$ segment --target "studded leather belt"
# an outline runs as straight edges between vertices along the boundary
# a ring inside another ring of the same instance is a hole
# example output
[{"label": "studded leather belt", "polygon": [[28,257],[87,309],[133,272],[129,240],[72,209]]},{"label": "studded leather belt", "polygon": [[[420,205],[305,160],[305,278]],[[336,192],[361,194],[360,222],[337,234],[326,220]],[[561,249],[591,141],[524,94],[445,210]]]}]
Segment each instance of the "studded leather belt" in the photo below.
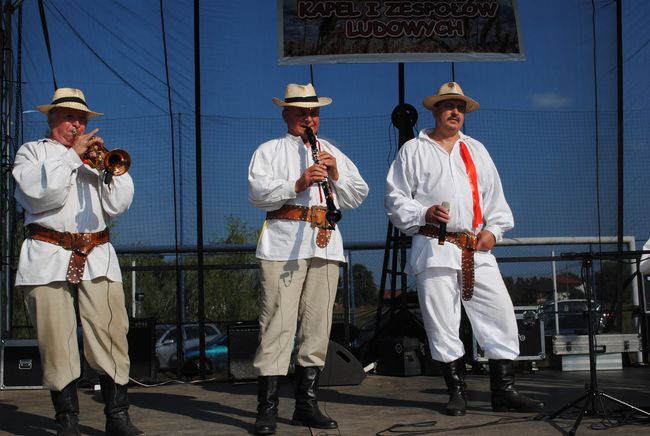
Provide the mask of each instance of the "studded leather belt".
[{"label": "studded leather belt", "polygon": [[[460,248],[462,252],[461,262],[462,278],[462,297],[464,301],[469,301],[473,295],[475,275],[474,274],[474,254],[478,241],[478,237],[474,234],[463,232],[446,232],[446,241],[452,243]],[[426,225],[419,228],[418,234],[434,238],[438,238],[438,227],[431,225]]]},{"label": "studded leather belt", "polygon": [[308,207],[296,205],[284,205],[278,210],[267,212],[266,217],[267,220],[273,219],[296,220],[310,222],[312,227],[317,227],[319,228],[316,240],[317,246],[324,249],[328,244],[331,236],[331,232],[335,229],[335,225],[327,221],[326,217],[327,209],[325,206],[314,206]]},{"label": "studded leather belt", "polygon": [[91,233],[80,233],[60,232],[43,227],[37,224],[28,224],[27,229],[29,238],[50,243],[72,251],[72,254],[68,266],[66,280],[71,283],[76,284],[80,282],[84,271],[87,256],[95,246],[109,242],[109,230],[105,229],[99,232]]}]

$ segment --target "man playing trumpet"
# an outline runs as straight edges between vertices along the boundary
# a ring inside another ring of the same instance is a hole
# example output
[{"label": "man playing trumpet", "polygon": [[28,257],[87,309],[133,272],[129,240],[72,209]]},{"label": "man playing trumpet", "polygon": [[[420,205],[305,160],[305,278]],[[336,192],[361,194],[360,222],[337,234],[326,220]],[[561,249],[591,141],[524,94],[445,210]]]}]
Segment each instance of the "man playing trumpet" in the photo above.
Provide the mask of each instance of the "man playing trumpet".
[{"label": "man playing trumpet", "polygon": [[36,330],[43,367],[43,385],[50,390],[55,412],[57,435],[79,435],[79,410],[76,387],[81,370],[77,333],[77,308],[82,327],[85,358],[99,376],[106,417],[106,433],[113,435],[139,435],[144,434],[129,421],[127,386],[130,366],[126,333],[129,326],[125,305],[121,273],[115,250],[109,241],[108,227],[112,219],[127,211],[133,199],[134,185],[130,175],[124,174],[105,182],[104,173],[85,165],[90,145],[104,142],[95,135],[99,129],[86,133],[88,120],[103,114],[89,110],[82,90],[61,87],[54,94],[51,104],[38,106],[38,110],[48,116],[49,137],[22,145],[16,155],[12,173],[17,185],[15,198],[25,211],[26,238],[22,245],[16,279],[16,287],[22,290],[31,321]]}]

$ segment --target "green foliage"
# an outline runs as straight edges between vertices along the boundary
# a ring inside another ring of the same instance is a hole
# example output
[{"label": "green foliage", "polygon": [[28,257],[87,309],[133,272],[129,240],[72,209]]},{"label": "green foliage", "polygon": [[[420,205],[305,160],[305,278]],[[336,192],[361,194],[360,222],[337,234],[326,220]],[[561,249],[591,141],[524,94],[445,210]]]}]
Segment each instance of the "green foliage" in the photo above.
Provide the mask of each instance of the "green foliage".
[{"label": "green foliage", "polygon": [[[176,272],[173,268],[176,262],[173,258],[169,259],[159,255],[139,255],[135,256],[120,256],[121,266],[130,266],[134,263],[136,267],[147,267],[153,269],[149,271],[137,271],[135,275],[136,287],[136,292],[144,294],[143,301],[138,303],[140,307],[137,314],[139,318],[150,317],[156,318],[158,323],[174,322],[176,318]],[[126,295],[127,306],[129,306],[128,302],[132,301],[132,274],[124,271],[123,276],[124,288]]]},{"label": "green foliage", "polygon": [[376,305],[378,297],[378,289],[371,271],[363,264],[354,264],[352,267],[352,272],[353,288],[355,291],[355,301],[357,306]]},{"label": "green foliage", "polygon": [[552,278],[548,277],[518,277],[515,279],[511,277],[504,277],[504,281],[515,306],[522,306],[539,305],[545,300],[553,295],[553,285]]},{"label": "green foliage", "polygon": [[[259,282],[255,257],[253,253],[236,253],[205,254],[203,264],[204,311],[206,320],[223,323],[239,320],[248,320],[256,318],[258,310]],[[138,317],[155,317],[158,323],[171,323],[176,321],[176,288],[182,289],[184,298],[184,311],[187,322],[198,320],[199,298],[197,260],[196,255],[180,255],[178,264],[190,267],[180,269],[178,279],[176,272],[176,257],[148,256],[122,257],[123,265],[130,265],[134,259],[139,266],[165,267],[169,270],[137,271],[137,288],[145,295]],[[231,217],[227,221],[226,237],[210,241],[215,244],[228,244],[237,245],[249,243],[257,238],[256,231],[246,227],[239,218]],[[125,291],[130,295],[130,274],[125,274]]]}]

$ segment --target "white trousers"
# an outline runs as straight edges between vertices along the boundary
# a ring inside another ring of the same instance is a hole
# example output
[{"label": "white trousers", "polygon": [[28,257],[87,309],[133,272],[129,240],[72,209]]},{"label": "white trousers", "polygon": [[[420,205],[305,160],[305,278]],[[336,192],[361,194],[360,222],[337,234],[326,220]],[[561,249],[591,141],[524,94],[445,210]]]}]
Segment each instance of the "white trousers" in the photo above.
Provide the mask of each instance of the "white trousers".
[{"label": "white trousers", "polygon": [[77,286],[66,282],[53,282],[47,285],[35,286],[21,286],[31,321],[36,330],[43,369],[43,386],[50,390],[59,391],[72,381],[80,377],[81,369],[77,331],[77,317],[75,307],[76,297],[83,333],[84,353],[90,367],[99,373],[108,375],[118,384],[123,385],[128,383],[130,366],[127,336],[129,324],[122,283],[110,281],[104,277],[89,281],[83,280]]},{"label": "white trousers", "polygon": [[287,375],[293,348],[297,348],[297,364],[304,367],[324,367],[332,321],[332,311],[338,286],[339,262],[316,258],[287,261],[270,261],[260,260],[260,271],[262,290],[259,319],[260,327],[260,342],[254,361],[254,365],[257,375],[266,376]]},{"label": "white trousers", "polygon": [[450,268],[429,268],[416,276],[418,294],[423,321],[433,359],[446,363],[451,362],[464,356],[466,351],[459,335],[462,304],[470,321],[475,338],[485,352],[485,357],[489,359],[503,359],[514,360],[519,354],[518,329],[513,305],[497,266],[484,265],[475,268],[475,282],[473,298],[468,301],[462,301],[461,272]]}]

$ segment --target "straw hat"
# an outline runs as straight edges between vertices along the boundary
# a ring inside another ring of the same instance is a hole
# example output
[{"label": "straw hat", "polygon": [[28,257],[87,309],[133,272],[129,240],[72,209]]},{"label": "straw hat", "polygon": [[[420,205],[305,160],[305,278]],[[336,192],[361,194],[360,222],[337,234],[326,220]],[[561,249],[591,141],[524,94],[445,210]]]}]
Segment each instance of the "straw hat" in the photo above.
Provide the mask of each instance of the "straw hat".
[{"label": "straw hat", "polygon": [[87,113],[89,118],[101,116],[104,114],[96,112],[89,109],[82,91],[74,88],[60,88],[56,90],[52,99],[51,104],[35,106],[37,110],[47,115],[52,108],[59,107],[64,107],[79,110]]},{"label": "straw hat", "polygon": [[459,84],[455,82],[449,82],[442,85],[439,89],[436,95],[426,97],[423,101],[424,108],[432,109],[434,105],[441,101],[448,100],[461,100],[467,103],[466,112],[472,112],[478,109],[480,106],[478,102],[464,95],[464,94]]},{"label": "straw hat", "polygon": [[318,97],[312,84],[310,83],[306,85],[290,84],[286,87],[284,100],[274,97],[272,100],[276,105],[284,107],[288,106],[292,106],[306,108],[311,108],[329,105],[332,101],[332,99],[327,97]]}]

